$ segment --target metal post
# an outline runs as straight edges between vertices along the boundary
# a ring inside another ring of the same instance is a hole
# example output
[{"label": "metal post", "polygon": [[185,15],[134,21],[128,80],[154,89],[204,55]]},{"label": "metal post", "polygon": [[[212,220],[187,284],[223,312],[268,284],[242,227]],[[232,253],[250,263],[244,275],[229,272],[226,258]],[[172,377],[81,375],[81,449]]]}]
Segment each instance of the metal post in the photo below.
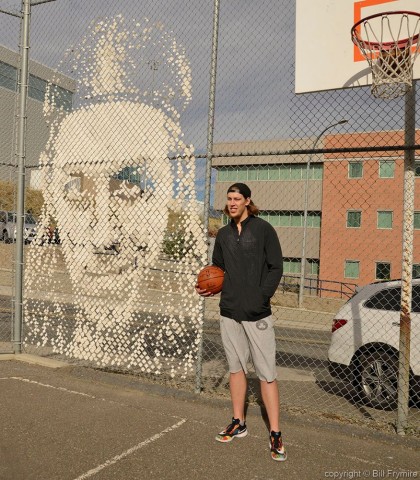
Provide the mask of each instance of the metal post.
[{"label": "metal post", "polygon": [[[209,212],[210,206],[211,180],[211,173],[213,150],[213,140],[215,109],[216,87],[217,65],[219,25],[220,0],[214,0],[213,26],[212,41],[212,50],[210,74],[209,104],[207,134],[207,152],[205,182],[204,209],[203,222],[206,235],[208,231]],[[196,383],[195,392],[200,393],[202,389],[202,364],[203,342],[203,327],[202,325],[197,352],[196,375]],[[204,323],[205,307],[205,299],[201,298],[201,312]],[[211,263],[210,253],[210,249],[207,250],[208,262]]]},{"label": "metal post", "polygon": [[[306,254],[307,232],[308,203],[309,179],[310,168],[311,160],[311,155],[309,155],[306,167],[306,172],[304,196],[304,208],[303,231],[302,249],[301,258],[301,265],[300,280],[298,302],[298,307],[302,309],[303,303],[306,262]],[[347,123],[349,120],[344,119],[333,124],[328,126],[317,136],[312,148],[314,151],[318,143],[326,131],[336,126]]]},{"label": "metal post", "polygon": [[[403,218],[403,237],[401,302],[400,325],[399,356],[398,391],[397,433],[404,436],[408,422],[409,390],[410,352],[411,318],[412,284],[413,248],[414,228],[414,203],[415,181],[415,150],[405,150],[404,157],[404,195]],[[415,146],[415,81],[405,97],[405,146]]]},{"label": "metal post", "polygon": [[23,300],[23,291],[24,237],[23,233],[24,229],[25,185],[26,137],[28,81],[29,35],[31,7],[30,0],[22,0],[21,37],[20,54],[21,60],[18,87],[19,109],[17,116],[17,144],[16,153],[18,166],[17,181],[16,229],[15,269],[14,316],[13,347],[14,353],[21,353],[22,349]]}]

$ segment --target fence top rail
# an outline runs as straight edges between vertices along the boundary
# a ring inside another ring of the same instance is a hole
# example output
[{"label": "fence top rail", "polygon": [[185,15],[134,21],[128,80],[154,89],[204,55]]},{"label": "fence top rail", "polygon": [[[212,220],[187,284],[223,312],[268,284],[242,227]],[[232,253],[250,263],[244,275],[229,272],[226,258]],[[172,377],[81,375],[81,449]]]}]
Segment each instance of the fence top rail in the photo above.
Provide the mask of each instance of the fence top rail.
[{"label": "fence top rail", "polygon": [[[414,145],[388,145],[380,146],[378,145],[370,147],[363,146],[357,147],[329,148],[315,149],[293,149],[281,151],[270,151],[248,152],[238,152],[220,153],[212,155],[215,158],[224,158],[250,156],[287,156],[296,155],[319,154],[349,153],[366,152],[393,152],[414,151],[419,150],[420,154],[420,144],[416,144]],[[200,155],[200,158],[208,157],[205,155]]]}]

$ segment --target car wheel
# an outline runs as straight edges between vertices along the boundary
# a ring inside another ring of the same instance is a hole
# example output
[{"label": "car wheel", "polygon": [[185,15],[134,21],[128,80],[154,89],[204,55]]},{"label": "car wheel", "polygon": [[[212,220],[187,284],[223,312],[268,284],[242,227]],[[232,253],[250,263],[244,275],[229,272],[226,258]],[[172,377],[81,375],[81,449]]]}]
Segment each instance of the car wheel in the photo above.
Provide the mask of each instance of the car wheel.
[{"label": "car wheel", "polygon": [[9,232],[5,231],[3,233],[3,238],[2,236],[4,243],[10,243],[8,233]]},{"label": "car wheel", "polygon": [[362,354],[359,359],[359,366],[357,378],[358,387],[364,403],[379,409],[392,409],[396,407],[398,398],[398,360],[396,356],[383,351],[377,351],[375,352]]}]

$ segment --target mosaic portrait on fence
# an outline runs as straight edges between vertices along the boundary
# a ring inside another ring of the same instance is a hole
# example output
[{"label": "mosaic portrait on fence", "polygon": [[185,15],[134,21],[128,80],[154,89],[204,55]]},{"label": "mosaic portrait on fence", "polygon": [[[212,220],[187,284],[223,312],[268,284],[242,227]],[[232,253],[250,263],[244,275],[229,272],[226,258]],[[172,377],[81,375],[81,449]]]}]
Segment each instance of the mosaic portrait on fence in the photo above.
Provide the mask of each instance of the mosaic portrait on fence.
[{"label": "mosaic portrait on fence", "polygon": [[[195,159],[192,147],[183,143],[179,116],[191,98],[191,69],[184,50],[163,26],[143,20],[139,22],[117,16],[94,23],[78,46],[69,49],[58,71],[75,79],[76,85],[71,108],[64,108],[58,100],[62,92],[52,78],[46,97],[44,111],[52,133],[40,161],[43,185],[44,207],[38,228],[38,237],[29,250],[25,277],[26,301],[24,334],[26,346],[50,348],[50,352],[87,361],[97,365],[136,369],[148,373],[186,376],[193,370],[202,323],[201,305],[194,294],[195,275],[206,260],[206,246],[202,220],[195,194]],[[48,235],[53,229],[57,235]]]}]

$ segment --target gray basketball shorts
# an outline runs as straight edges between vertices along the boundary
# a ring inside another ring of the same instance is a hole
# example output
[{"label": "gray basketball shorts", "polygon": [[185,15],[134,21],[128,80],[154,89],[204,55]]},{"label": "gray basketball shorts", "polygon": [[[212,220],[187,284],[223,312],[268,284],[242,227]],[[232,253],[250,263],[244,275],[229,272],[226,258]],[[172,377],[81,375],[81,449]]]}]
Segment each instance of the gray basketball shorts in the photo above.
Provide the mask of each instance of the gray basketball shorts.
[{"label": "gray basketball shorts", "polygon": [[221,336],[229,367],[230,373],[236,373],[242,370],[247,373],[247,365],[251,357],[257,375],[260,380],[271,382],[275,380],[277,375],[276,364],[276,346],[272,315],[254,322],[248,321],[239,322],[221,315],[220,322]]}]

